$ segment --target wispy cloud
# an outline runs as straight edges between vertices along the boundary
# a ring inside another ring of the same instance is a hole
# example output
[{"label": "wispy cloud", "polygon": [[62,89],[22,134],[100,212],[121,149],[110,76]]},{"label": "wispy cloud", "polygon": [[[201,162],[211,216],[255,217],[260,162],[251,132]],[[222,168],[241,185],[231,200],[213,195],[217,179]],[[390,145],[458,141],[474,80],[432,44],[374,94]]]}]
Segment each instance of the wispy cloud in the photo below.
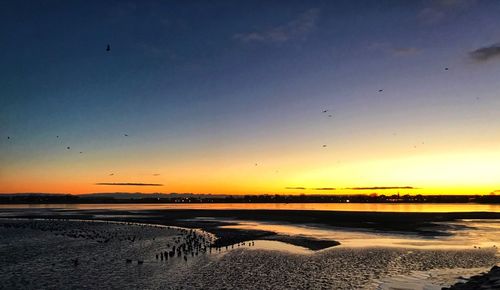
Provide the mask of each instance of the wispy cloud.
[{"label": "wispy cloud", "polygon": [[95,185],[110,186],[163,186],[163,184],[151,183],[130,183],[126,182],[124,183],[120,182],[114,183],[116,182],[109,183],[111,182],[101,182],[99,183],[95,183]]},{"label": "wispy cloud", "polygon": [[344,188],[342,189],[351,190],[384,190],[403,189],[417,189],[417,188],[410,186],[379,186],[375,187],[352,187]]},{"label": "wispy cloud", "polygon": [[315,29],[320,13],[319,9],[310,9],[300,15],[296,18],[284,24],[261,31],[255,31],[235,34],[233,38],[242,42],[274,42],[278,43],[298,39],[305,39],[310,32]]},{"label": "wispy cloud", "polygon": [[374,187],[346,187],[344,188],[326,187],[285,187],[285,189],[292,190],[318,190],[318,191],[322,190],[326,191],[343,190],[384,190],[405,189],[410,189],[408,190],[416,189],[420,189],[415,187],[409,186],[376,186]]},{"label": "wispy cloud", "polygon": [[394,46],[393,44],[386,42],[374,42],[369,45],[368,44],[368,49],[380,51],[390,54],[394,56],[410,56],[415,55],[421,52],[421,49],[413,46]]},{"label": "wispy cloud", "polygon": [[392,48],[392,50],[391,50],[394,55],[401,56],[405,56],[414,55],[420,53],[421,50],[415,47],[399,47],[397,48]]},{"label": "wispy cloud", "polygon": [[418,12],[417,17],[419,21],[423,24],[427,24],[429,25],[438,23],[442,21],[451,15],[454,15],[458,12],[465,10],[475,4],[476,0],[435,0],[431,1],[427,1],[428,5],[427,5]]},{"label": "wispy cloud", "polygon": [[491,45],[479,48],[475,50],[470,52],[469,55],[472,59],[478,62],[485,62],[498,57],[500,56],[500,43],[496,43]]}]

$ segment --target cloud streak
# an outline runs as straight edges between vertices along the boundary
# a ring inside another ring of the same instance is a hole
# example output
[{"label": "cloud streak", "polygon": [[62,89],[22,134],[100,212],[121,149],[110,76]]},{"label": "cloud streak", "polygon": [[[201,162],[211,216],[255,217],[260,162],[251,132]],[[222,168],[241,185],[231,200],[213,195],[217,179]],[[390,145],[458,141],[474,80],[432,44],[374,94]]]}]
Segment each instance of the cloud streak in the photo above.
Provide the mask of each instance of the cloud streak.
[{"label": "cloud streak", "polygon": [[496,43],[491,45],[479,48],[473,51],[469,52],[469,56],[474,60],[477,62],[485,62],[498,57],[500,56],[500,43]]},{"label": "cloud streak", "polygon": [[394,55],[401,56],[405,56],[414,55],[420,53],[420,51],[418,48],[414,47],[401,47],[399,48],[392,48],[392,54]]},{"label": "cloud streak", "polygon": [[124,182],[126,183],[118,182],[101,182],[99,183],[95,183],[95,185],[106,186],[163,186],[163,184],[151,183],[132,183]]},{"label": "cloud streak", "polygon": [[285,187],[285,189],[292,190],[323,190],[327,191],[342,190],[386,190],[403,189],[407,189],[411,190],[416,189],[420,189],[415,187],[409,186],[377,186],[375,187],[354,187],[338,188],[340,189],[333,187],[315,187],[311,188],[303,187]]},{"label": "cloud streak", "polygon": [[351,190],[384,190],[403,189],[417,189],[417,188],[410,186],[380,186],[376,187],[352,187],[344,188],[342,189]]},{"label": "cloud streak", "polygon": [[368,49],[373,50],[379,51],[390,54],[390,55],[395,56],[411,56],[419,54],[421,51],[421,49],[413,46],[395,46],[391,43],[387,42],[374,42],[368,45]]},{"label": "cloud streak", "polygon": [[245,43],[256,42],[268,42],[281,43],[297,39],[305,39],[310,32],[315,29],[319,18],[319,9],[310,9],[301,14],[296,18],[287,23],[266,30],[235,34],[233,38]]}]

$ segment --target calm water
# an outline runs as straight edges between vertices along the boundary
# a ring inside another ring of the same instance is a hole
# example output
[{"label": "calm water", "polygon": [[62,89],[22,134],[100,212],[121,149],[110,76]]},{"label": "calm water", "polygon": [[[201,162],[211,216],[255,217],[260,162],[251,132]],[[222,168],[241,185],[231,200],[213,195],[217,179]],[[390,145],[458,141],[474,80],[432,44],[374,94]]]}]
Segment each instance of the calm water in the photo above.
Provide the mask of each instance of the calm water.
[{"label": "calm water", "polygon": [[8,209],[31,208],[35,209],[46,208],[58,208],[72,210],[93,210],[98,209],[121,210],[146,210],[169,209],[218,209],[222,210],[253,209],[286,210],[315,210],[338,211],[361,211],[384,212],[500,212],[500,205],[474,204],[475,203],[463,204],[452,204],[444,203],[434,204],[430,203],[426,204],[415,204],[407,203],[403,204],[373,203],[260,203],[256,204],[242,203],[191,204],[178,203],[176,204],[43,204],[31,205],[27,204],[17,205],[0,205],[0,209]]},{"label": "calm water", "polygon": [[[460,220],[453,222],[442,223],[455,226],[448,230],[449,236],[426,237],[411,234],[395,233],[390,233],[378,231],[332,227],[330,226],[306,224],[301,225],[284,223],[232,220],[233,225],[221,226],[225,228],[272,231],[285,236],[297,236],[310,237],[316,239],[340,241],[342,247],[369,247],[373,246],[384,247],[396,247],[437,250],[438,249],[470,249],[475,248],[492,249],[496,251],[498,246],[500,246],[500,220],[490,219],[492,220]],[[299,253],[303,250],[299,248]],[[467,230],[463,230],[466,226]]]}]

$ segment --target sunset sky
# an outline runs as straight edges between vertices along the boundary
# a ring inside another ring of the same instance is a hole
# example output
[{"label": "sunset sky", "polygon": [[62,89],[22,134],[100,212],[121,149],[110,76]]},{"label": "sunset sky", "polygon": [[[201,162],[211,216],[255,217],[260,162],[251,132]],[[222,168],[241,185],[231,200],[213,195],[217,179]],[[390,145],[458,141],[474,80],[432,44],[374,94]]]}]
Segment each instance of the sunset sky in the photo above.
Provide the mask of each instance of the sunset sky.
[{"label": "sunset sky", "polygon": [[[179,192],[245,194],[274,193],[360,193],[487,194],[500,189],[500,1],[437,0],[433,1],[143,1],[2,1],[0,12],[0,193],[31,192],[66,193],[115,192]],[[369,187],[393,187],[386,190]]]}]

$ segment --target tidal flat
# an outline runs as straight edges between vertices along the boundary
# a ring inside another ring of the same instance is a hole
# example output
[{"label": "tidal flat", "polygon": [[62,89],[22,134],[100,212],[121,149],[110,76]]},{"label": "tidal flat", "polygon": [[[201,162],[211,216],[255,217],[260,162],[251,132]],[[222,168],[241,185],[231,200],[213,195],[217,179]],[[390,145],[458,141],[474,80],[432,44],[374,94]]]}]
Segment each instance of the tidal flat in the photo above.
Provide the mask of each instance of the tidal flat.
[{"label": "tidal flat", "polygon": [[128,222],[64,219],[27,219],[5,218],[0,220],[1,289],[154,289],[368,289],[439,289],[452,284],[462,278],[485,271],[499,262],[496,247],[442,248],[429,248],[402,246],[385,247],[377,244],[351,247],[347,244],[316,250],[276,240],[254,239],[228,245],[216,246],[217,236],[203,230],[184,229],[180,227]]}]

